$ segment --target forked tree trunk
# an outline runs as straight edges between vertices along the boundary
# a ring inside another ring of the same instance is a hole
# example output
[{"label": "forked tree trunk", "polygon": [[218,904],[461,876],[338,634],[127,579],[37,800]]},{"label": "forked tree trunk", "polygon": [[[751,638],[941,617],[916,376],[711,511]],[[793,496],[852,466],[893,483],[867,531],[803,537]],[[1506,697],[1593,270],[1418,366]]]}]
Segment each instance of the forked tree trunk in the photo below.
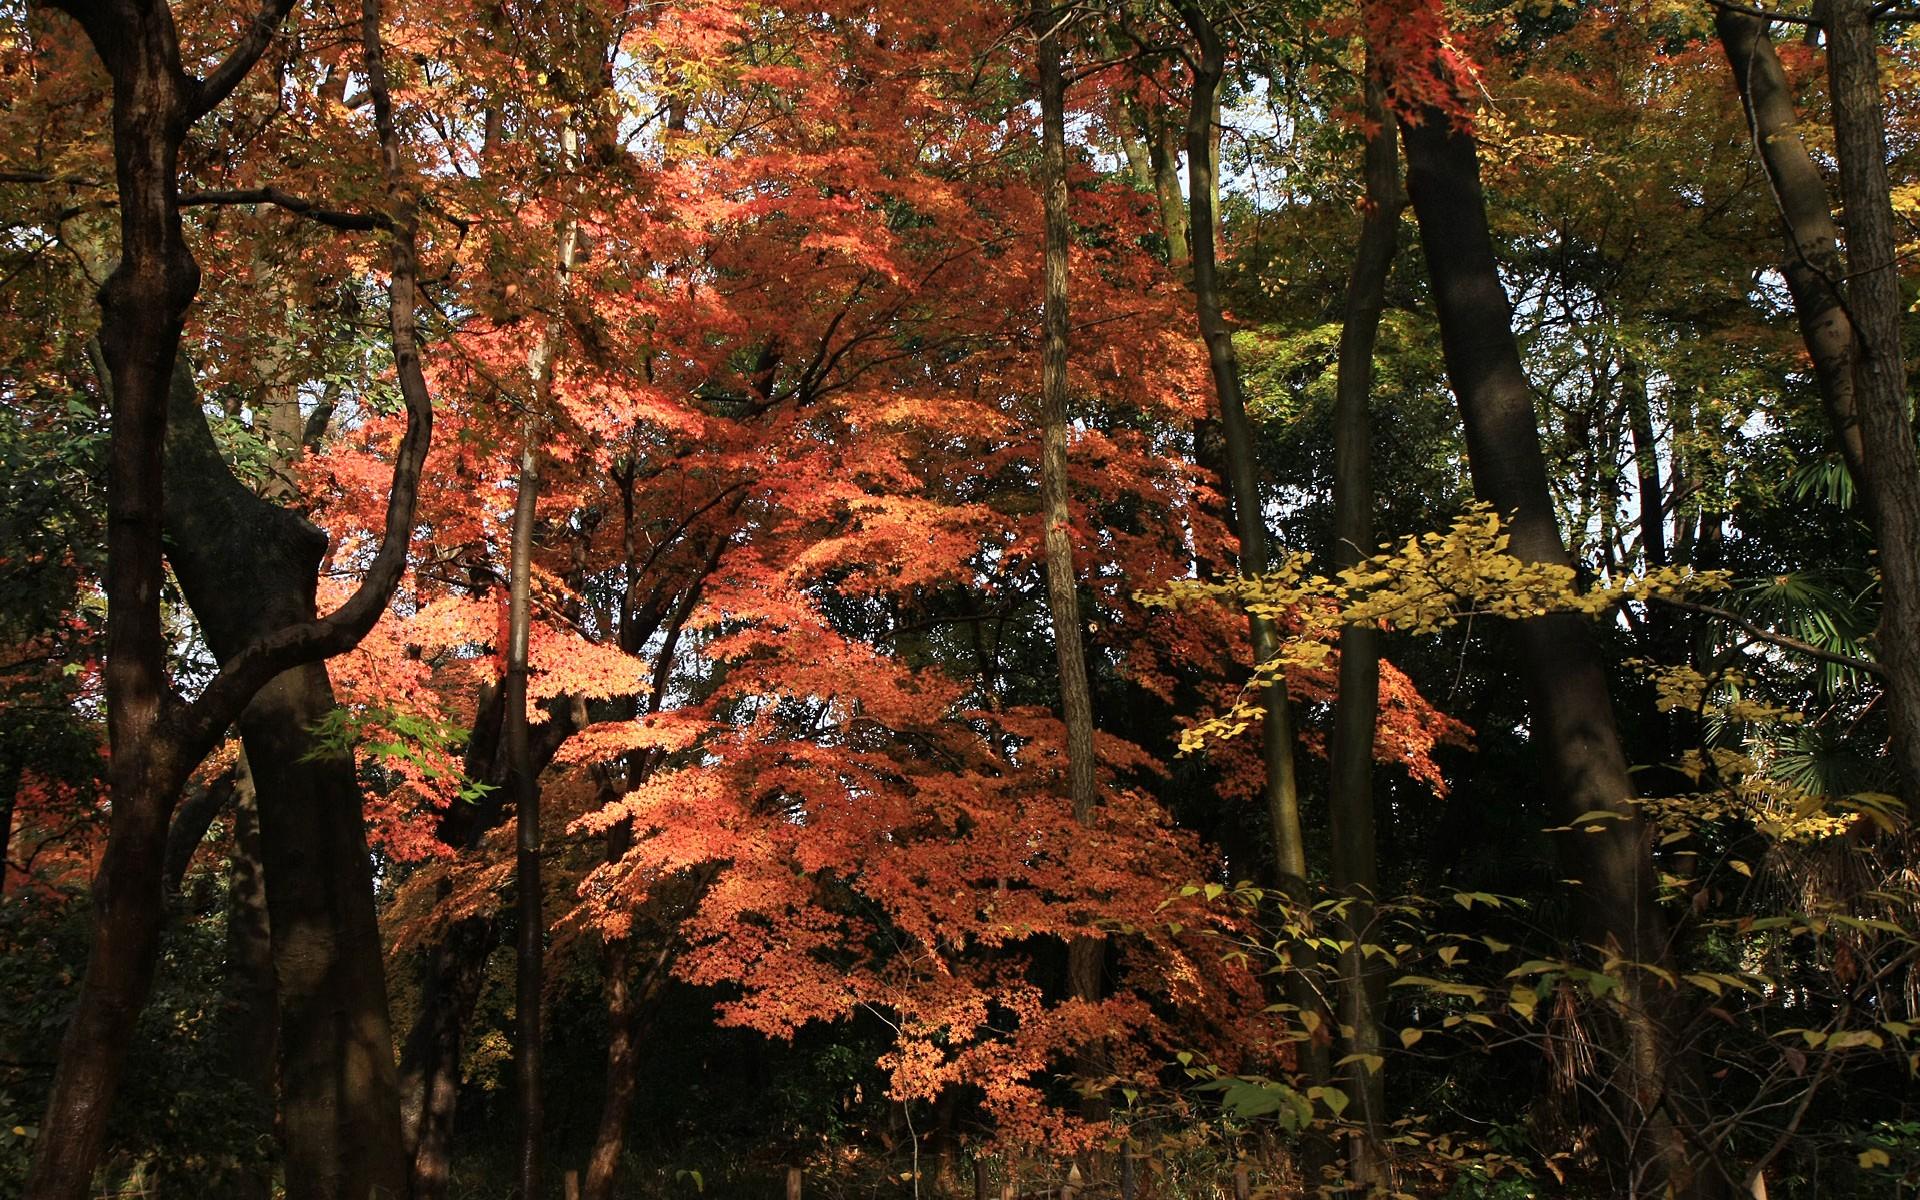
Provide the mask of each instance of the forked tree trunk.
[{"label": "forked tree trunk", "polygon": [[[380,939],[360,792],[351,751],[323,748],[310,731],[336,706],[326,668],[317,662],[283,672],[262,689],[243,712],[239,723],[258,806],[261,854],[277,992],[281,1089],[289,1197],[328,1200],[363,1196],[380,1187],[398,1195],[404,1185],[395,1072]],[[201,414],[191,374],[183,364],[176,374],[166,446],[166,522],[170,561],[216,661],[225,663],[252,641],[314,617],[314,595],[325,538],[302,518],[249,492],[227,471]]]},{"label": "forked tree trunk", "polygon": [[[1348,1043],[1349,1062],[1345,1089],[1360,1132],[1349,1148],[1349,1176],[1357,1186],[1370,1187],[1379,1179],[1377,1155],[1385,1120],[1384,1075],[1366,1061],[1380,1053],[1378,1015],[1385,980],[1362,948],[1374,938],[1373,916],[1379,884],[1372,779],[1378,708],[1380,633],[1373,625],[1351,624],[1341,628],[1337,698],[1331,744],[1329,814],[1333,881],[1345,907],[1343,939],[1352,947],[1341,956],[1340,1023],[1352,1031]],[[1334,421],[1334,567],[1351,567],[1373,552],[1370,405],[1373,357],[1404,202],[1399,179],[1397,138],[1380,83],[1370,75],[1366,95],[1367,116],[1376,126],[1365,147],[1366,208],[1346,294],[1338,361]]]},{"label": "forked tree trunk", "polygon": [[137,1018],[150,992],[165,907],[162,882],[166,835],[173,805],[193,763],[186,762],[167,725],[179,706],[164,671],[167,642],[161,626],[161,456],[169,389],[185,316],[198,287],[199,271],[183,239],[177,200],[177,155],[193,116],[177,79],[179,52],[171,11],[163,4],[69,9],[82,24],[113,81],[113,148],[121,227],[120,261],[100,292],[102,353],[111,379],[112,434],[108,451],[108,550],[104,586],[108,609],[103,676],[110,752],[107,777],[111,806],[107,845],[93,886],[89,958],[58,1058],[27,1187],[31,1200],[83,1200],[105,1145],[106,1126]]},{"label": "forked tree trunk", "polygon": [[96,878],[88,965],[62,1045],[26,1190],[33,1200],[82,1200],[104,1146],[106,1123],[137,1017],[150,991],[164,906],[162,887],[168,822],[186,777],[258,692],[281,673],[357,645],[385,607],[405,565],[420,472],[431,433],[431,407],[415,339],[415,207],[399,180],[403,169],[380,41],[380,0],[363,0],[365,69],[388,187],[390,334],[408,424],[396,456],[385,531],[359,590],[325,621],[308,619],[250,644],[227,661],[190,704],[173,691],[164,666],[169,643],[161,624],[164,449],[184,318],[198,288],[199,270],[183,238],[177,176],[179,151],[193,123],[218,108],[260,60],[292,2],[269,0],[206,79],[195,79],[184,70],[171,7],[155,0],[73,3],[62,6],[80,23],[112,81],[113,150],[120,221],[120,260],[98,295],[103,319],[99,340],[113,415],[108,461],[107,655],[103,675],[111,756],[107,772],[112,806],[106,849]]},{"label": "forked tree trunk", "polygon": [[1782,263],[1825,407],[1843,457],[1858,484],[1874,529],[1882,584],[1881,619],[1873,641],[1886,678],[1892,753],[1906,801],[1920,803],[1920,456],[1916,450],[1902,345],[1902,313],[1873,7],[1864,0],[1833,0],[1825,6],[1830,93],[1847,235],[1847,258],[1843,264],[1823,180],[1798,133],[1791,91],[1762,18],[1730,9],[1719,10],[1717,29],[1748,117],[1756,150],[1767,170],[1786,234],[1787,250]]}]

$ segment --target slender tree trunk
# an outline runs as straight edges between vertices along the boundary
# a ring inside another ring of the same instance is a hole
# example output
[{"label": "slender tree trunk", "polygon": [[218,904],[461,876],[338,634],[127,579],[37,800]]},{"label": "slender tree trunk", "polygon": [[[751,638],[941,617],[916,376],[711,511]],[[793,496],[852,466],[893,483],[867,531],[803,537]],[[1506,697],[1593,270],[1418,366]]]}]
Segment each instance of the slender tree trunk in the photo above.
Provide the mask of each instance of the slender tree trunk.
[{"label": "slender tree trunk", "polygon": [[507,776],[516,814],[516,873],[518,900],[515,1045],[516,1096],[520,1123],[518,1166],[519,1193],[524,1200],[539,1196],[540,1148],[542,1118],[541,1071],[541,996],[543,984],[545,926],[540,864],[539,789],[531,767],[527,712],[530,582],[528,577],[538,483],[534,430],[529,426],[524,435],[511,532],[510,559],[509,643],[504,689],[504,748]]},{"label": "slender tree trunk", "polygon": [[[1367,115],[1376,127],[1365,148],[1366,209],[1346,295],[1338,362],[1334,422],[1334,566],[1340,570],[1354,565],[1374,551],[1369,413],[1374,349],[1404,201],[1400,186],[1396,130],[1386,107],[1383,88],[1370,72],[1366,96]],[[1353,947],[1342,955],[1340,1021],[1351,1030],[1349,1056],[1379,1056],[1378,1012],[1384,980],[1361,949],[1373,938],[1374,903],[1379,887],[1372,776],[1378,709],[1380,632],[1369,624],[1351,624],[1341,628],[1337,701],[1331,745],[1329,812],[1333,879],[1346,906],[1343,938]],[[1361,1059],[1348,1064],[1346,1086],[1353,1118],[1362,1128],[1349,1150],[1349,1174],[1356,1186],[1370,1187],[1380,1178],[1376,1157],[1385,1120],[1383,1075]]]},{"label": "slender tree trunk", "polygon": [[[1069,793],[1075,818],[1082,826],[1093,826],[1096,814],[1096,767],[1093,719],[1073,558],[1068,453],[1069,225],[1063,77],[1058,26],[1065,16],[1045,0],[1033,0],[1032,21],[1036,33],[1042,133],[1040,183],[1044,210],[1042,402],[1041,470],[1047,586],[1066,732]],[[1104,953],[1104,939],[1079,934],[1068,945],[1068,990],[1076,999],[1099,999]]]},{"label": "slender tree trunk", "polygon": [[1033,18],[1039,37],[1039,74],[1043,131],[1041,186],[1045,217],[1044,276],[1044,339],[1042,361],[1042,489],[1049,608],[1055,629],[1055,645],[1067,734],[1069,792],[1075,816],[1083,825],[1092,823],[1096,799],[1096,770],[1092,715],[1073,556],[1068,455],[1069,396],[1068,391],[1069,318],[1068,295],[1069,220],[1064,123],[1064,88],[1058,34],[1052,27],[1061,18],[1044,0],[1035,0]]},{"label": "slender tree trunk", "polygon": [[[582,1187],[581,1200],[612,1200],[627,1123],[638,1086],[638,1057],[637,1018],[631,976],[634,964],[634,932],[630,929],[625,937],[608,940],[602,954],[608,1033],[605,1090],[601,1112]],[[626,854],[631,838],[631,822],[625,822],[609,832],[607,860],[615,863]]]},{"label": "slender tree trunk", "polygon": [[[1500,279],[1485,210],[1475,143],[1443,113],[1433,109],[1403,124],[1410,194],[1434,288],[1447,368],[1464,420],[1475,495],[1510,518],[1511,552],[1523,560],[1573,566],[1557,525],[1532,397],[1512,330],[1512,311]],[[1516,622],[1521,668],[1530,696],[1532,739],[1546,760],[1550,783],[1565,819],[1600,811],[1616,814],[1597,831],[1569,834],[1589,937],[1596,945],[1631,962],[1660,966],[1668,959],[1667,928],[1656,900],[1656,883],[1646,824],[1637,810],[1593,629],[1583,616],[1556,614]],[[1650,973],[1628,970],[1623,981],[1622,1118],[1635,1130],[1640,1170],[1683,1196],[1708,1194],[1715,1176],[1711,1168],[1697,1172],[1667,1115],[1672,1105],[1674,1048],[1661,1021],[1664,998]]]},{"label": "slender tree trunk", "polygon": [[[1178,9],[1201,51],[1195,65],[1187,132],[1192,276],[1199,329],[1206,346],[1220,409],[1234,521],[1240,544],[1240,573],[1251,579],[1268,570],[1268,539],[1260,497],[1253,436],[1244,401],[1237,357],[1221,305],[1215,236],[1219,186],[1213,171],[1214,117],[1225,66],[1224,50],[1217,31],[1199,6],[1183,0]],[[1307,866],[1295,768],[1292,716],[1284,680],[1277,674],[1266,690],[1262,723],[1266,802],[1277,877],[1296,904],[1308,900]],[[1317,956],[1303,940],[1290,946],[1293,969],[1286,974],[1289,994],[1311,1036],[1300,1044],[1300,1065],[1308,1078],[1319,1081],[1330,1078],[1330,1023],[1320,988]],[[1250,615],[1250,632],[1256,663],[1269,664],[1280,652],[1280,640],[1270,620]]]}]

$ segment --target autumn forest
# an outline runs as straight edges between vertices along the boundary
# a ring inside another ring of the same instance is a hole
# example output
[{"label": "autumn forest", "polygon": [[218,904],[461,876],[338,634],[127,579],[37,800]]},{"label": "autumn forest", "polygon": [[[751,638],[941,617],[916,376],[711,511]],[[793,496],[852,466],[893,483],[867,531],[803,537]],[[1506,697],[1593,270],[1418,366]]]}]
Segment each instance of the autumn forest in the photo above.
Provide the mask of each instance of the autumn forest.
[{"label": "autumn forest", "polygon": [[697,1197],[1895,1199],[1920,1185],[1920,86],[1920,6],[1880,0],[0,0],[0,1194],[38,1200],[692,1200]]}]

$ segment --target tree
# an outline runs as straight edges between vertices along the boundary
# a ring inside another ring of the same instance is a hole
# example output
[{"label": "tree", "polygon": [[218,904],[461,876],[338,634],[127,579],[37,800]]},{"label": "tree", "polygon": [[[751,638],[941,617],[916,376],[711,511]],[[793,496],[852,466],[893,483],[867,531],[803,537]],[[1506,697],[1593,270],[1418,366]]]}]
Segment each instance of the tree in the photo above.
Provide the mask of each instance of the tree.
[{"label": "tree", "polygon": [[390,189],[392,336],[409,414],[409,437],[396,461],[388,532],[359,592],[334,615],[288,627],[241,648],[194,702],[183,701],[165,679],[160,602],[163,446],[182,325],[200,281],[182,233],[177,168],[180,148],[190,127],[225,101],[262,56],[290,4],[268,6],[210,75],[196,80],[183,71],[173,16],[163,5],[71,9],[114,83],[114,157],[121,218],[120,261],[100,294],[102,354],[110,375],[114,421],[109,450],[107,697],[111,746],[112,827],[96,883],[93,949],[51,1091],[45,1127],[60,1132],[41,1141],[28,1189],[34,1197],[77,1197],[85,1191],[104,1142],[105,1120],[135,1018],[150,986],[162,907],[158,895],[167,821],[185,778],[252,695],[282,670],[348,648],[370,627],[397,581],[405,557],[413,500],[432,416],[413,341],[412,215],[401,189],[399,152],[385,91],[377,2],[366,11],[367,69],[378,112]]}]

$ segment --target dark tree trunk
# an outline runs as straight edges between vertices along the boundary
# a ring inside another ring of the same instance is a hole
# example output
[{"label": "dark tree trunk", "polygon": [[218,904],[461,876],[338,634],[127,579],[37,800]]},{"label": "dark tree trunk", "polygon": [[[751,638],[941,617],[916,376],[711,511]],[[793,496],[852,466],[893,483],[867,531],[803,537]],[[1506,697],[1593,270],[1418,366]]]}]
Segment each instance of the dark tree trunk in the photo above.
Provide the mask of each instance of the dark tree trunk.
[{"label": "dark tree trunk", "polygon": [[[359,787],[350,751],[322,751],[310,729],[336,706],[326,668],[315,662],[279,674],[252,699],[239,721],[258,805],[261,849],[279,1007],[282,1106],[289,1197],[321,1200],[365,1196],[376,1186],[398,1195],[405,1182],[383,960]],[[168,556],[215,659],[224,664],[251,642],[314,617],[314,594],[325,538],[304,519],[249,492],[226,470],[200,411],[191,374],[183,365],[176,375],[166,447]]]},{"label": "dark tree trunk", "polygon": [[[1373,939],[1374,904],[1379,887],[1372,779],[1378,708],[1380,633],[1370,624],[1352,624],[1341,628],[1337,698],[1331,744],[1329,814],[1333,880],[1346,906],[1343,939],[1351,944],[1341,963],[1341,1024],[1351,1029],[1348,1054],[1377,1057],[1381,1045],[1377,1015],[1385,981],[1361,948]],[[1334,567],[1349,568],[1373,552],[1370,407],[1373,355],[1404,202],[1400,187],[1396,133],[1378,80],[1369,77],[1366,99],[1368,118],[1377,125],[1365,148],[1366,210],[1346,294],[1338,361],[1334,423]],[[1348,1065],[1346,1087],[1354,1119],[1362,1129],[1349,1151],[1349,1178],[1364,1189],[1378,1181],[1377,1149],[1385,1122],[1384,1076],[1361,1059]]]},{"label": "dark tree trunk", "polygon": [[[1237,357],[1223,311],[1217,266],[1218,182],[1214,172],[1218,95],[1225,69],[1225,52],[1217,31],[1199,6],[1184,0],[1177,6],[1198,47],[1187,125],[1192,280],[1199,330],[1206,346],[1220,410],[1232,511],[1240,549],[1239,573],[1255,578],[1268,570],[1268,538],[1260,496],[1253,435],[1245,406]],[[1266,774],[1264,794],[1273,844],[1275,872],[1282,888],[1299,904],[1308,901],[1307,867],[1295,767],[1295,734],[1284,680],[1276,676],[1265,692],[1262,725]],[[1290,948],[1295,969],[1287,974],[1288,995],[1311,1035],[1300,1044],[1300,1066],[1315,1083],[1330,1079],[1330,1020],[1317,983],[1317,957],[1313,948],[1300,941]],[[1281,645],[1273,624],[1262,616],[1249,616],[1250,631],[1255,661],[1266,665],[1279,655]]]},{"label": "dark tree trunk", "polygon": [[1882,580],[1882,611],[1874,645],[1886,677],[1894,758],[1905,800],[1920,801],[1920,456],[1916,452],[1902,347],[1902,315],[1873,9],[1865,0],[1833,0],[1825,6],[1830,93],[1847,235],[1847,261],[1841,261],[1831,209],[1821,176],[1798,134],[1792,95],[1763,18],[1723,8],[1715,21],[1781,214],[1788,248],[1782,263],[1829,420],[1874,525]]},{"label": "dark tree trunk", "polygon": [[[1442,113],[1431,109],[1403,127],[1410,192],[1434,289],[1448,374],[1462,412],[1476,496],[1510,519],[1510,552],[1525,560],[1573,567],[1557,526],[1532,396],[1512,330],[1512,311],[1499,276],[1481,188],[1476,145]],[[1563,821],[1598,811],[1616,814],[1596,831],[1565,834],[1575,861],[1588,937],[1601,951],[1658,967],[1668,960],[1668,933],[1658,902],[1647,828],[1637,809],[1593,629],[1585,617],[1557,613],[1515,623],[1530,700],[1532,742],[1539,746]],[[1663,996],[1650,973],[1629,973],[1623,983],[1625,1044],[1620,1050],[1622,1118],[1637,1132],[1635,1174],[1656,1189],[1669,1186],[1679,1195],[1708,1195],[1717,1179],[1711,1164],[1694,1164],[1667,1114],[1675,1105],[1674,1050],[1662,1021]]]},{"label": "dark tree trunk", "polygon": [[462,1041],[485,982],[487,962],[498,939],[498,923],[491,914],[457,919],[434,941],[423,962],[420,1010],[402,1050],[401,1076],[403,1153],[408,1165],[410,1200],[444,1200],[450,1186],[453,1130],[460,1084]]},{"label": "dark tree trunk", "polygon": [[[225,1030],[229,1074],[247,1090],[247,1107],[259,1136],[264,1139],[274,1127],[278,1024],[270,920],[266,896],[258,807],[252,775],[243,751],[236,775],[232,812],[232,850],[229,858],[225,942]],[[271,1162],[264,1160],[242,1178],[234,1194],[245,1200],[268,1200],[272,1186]]]},{"label": "dark tree trunk", "polygon": [[112,802],[107,846],[93,887],[92,942],[75,1009],[64,1036],[26,1189],[32,1200],[83,1200],[104,1147],[108,1117],[124,1066],[134,1025],[150,991],[163,913],[163,856],[172,806],[191,767],[167,727],[181,705],[166,679],[161,618],[161,468],[168,393],[186,312],[198,288],[199,271],[183,239],[177,200],[177,155],[192,119],[171,11],[164,3],[126,4],[72,7],[113,80],[113,149],[121,225],[120,262],[99,293],[102,353],[111,379],[112,434],[108,454],[108,552],[104,586],[108,604],[104,684],[111,755],[107,773]]}]

